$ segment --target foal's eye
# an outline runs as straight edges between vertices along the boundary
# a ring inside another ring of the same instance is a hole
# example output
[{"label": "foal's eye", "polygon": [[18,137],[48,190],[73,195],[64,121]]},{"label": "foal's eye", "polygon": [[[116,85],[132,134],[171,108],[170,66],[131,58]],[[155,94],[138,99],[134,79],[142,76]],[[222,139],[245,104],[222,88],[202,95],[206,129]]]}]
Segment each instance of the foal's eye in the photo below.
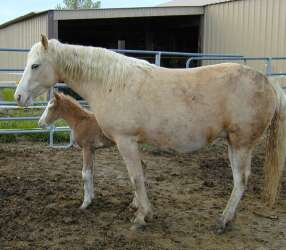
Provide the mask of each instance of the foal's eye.
[{"label": "foal's eye", "polygon": [[33,64],[31,67],[33,70],[38,68],[40,65],[41,64]]}]

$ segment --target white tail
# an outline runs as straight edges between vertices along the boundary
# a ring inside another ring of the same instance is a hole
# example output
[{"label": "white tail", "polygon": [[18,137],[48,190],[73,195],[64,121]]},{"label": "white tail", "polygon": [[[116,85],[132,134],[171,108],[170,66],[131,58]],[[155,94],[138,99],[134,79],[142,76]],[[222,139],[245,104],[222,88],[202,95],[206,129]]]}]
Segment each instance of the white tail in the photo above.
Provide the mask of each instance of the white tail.
[{"label": "white tail", "polygon": [[266,154],[264,168],[265,179],[264,182],[264,189],[263,196],[268,205],[273,206],[275,203],[279,195],[280,183],[283,172],[286,154],[286,97],[283,90],[278,83],[271,82],[274,88],[277,95],[277,105],[276,110],[269,127],[267,135],[266,150]]}]

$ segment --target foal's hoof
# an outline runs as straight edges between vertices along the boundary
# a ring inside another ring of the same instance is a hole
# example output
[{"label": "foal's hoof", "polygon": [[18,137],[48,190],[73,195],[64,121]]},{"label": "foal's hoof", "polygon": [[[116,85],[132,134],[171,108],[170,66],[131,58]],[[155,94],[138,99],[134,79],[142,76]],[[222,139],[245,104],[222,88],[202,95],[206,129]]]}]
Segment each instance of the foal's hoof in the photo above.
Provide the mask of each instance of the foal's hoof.
[{"label": "foal's hoof", "polygon": [[83,202],[81,206],[80,207],[81,210],[83,210],[87,208],[91,203],[92,202]]},{"label": "foal's hoof", "polygon": [[82,204],[79,208],[79,209],[84,210],[87,208],[87,205]]}]

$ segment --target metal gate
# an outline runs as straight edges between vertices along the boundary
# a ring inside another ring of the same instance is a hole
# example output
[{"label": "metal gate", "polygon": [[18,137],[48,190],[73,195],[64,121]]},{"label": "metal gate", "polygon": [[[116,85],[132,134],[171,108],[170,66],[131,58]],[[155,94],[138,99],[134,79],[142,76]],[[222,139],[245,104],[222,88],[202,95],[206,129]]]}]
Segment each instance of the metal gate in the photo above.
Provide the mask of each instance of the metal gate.
[{"label": "metal gate", "polygon": [[[192,53],[179,52],[157,51],[131,50],[124,50],[114,49],[114,51],[128,55],[135,55],[139,57],[143,55],[153,56],[155,64],[160,66],[162,59],[167,56],[170,57],[183,57],[186,61],[186,68],[189,68],[194,61],[210,60],[227,61],[240,61],[246,63],[251,60],[256,60],[265,61],[265,73],[270,76],[285,76],[286,73],[276,72],[272,72],[272,62],[275,60],[286,60],[286,57],[248,57],[232,54],[214,54]],[[26,129],[0,129],[0,135],[15,134],[24,134],[49,133],[49,146],[57,148],[67,148],[73,146],[73,140],[71,131],[69,127],[57,127],[53,125],[45,129],[38,128]],[[33,106],[28,107],[25,109],[44,109],[52,95],[54,88],[65,88],[66,84],[58,83],[50,90],[46,101],[42,102],[34,102]],[[54,145],[54,134],[58,132],[69,132],[70,143],[66,145]],[[7,116],[5,117],[0,117],[0,121],[38,120],[40,116],[25,116],[13,117]],[[15,101],[0,101],[0,109],[21,109],[17,105]],[[0,73],[22,74],[24,69],[10,68],[0,68]],[[27,53],[29,49],[20,49],[0,48],[0,52],[6,52]],[[16,83],[5,83],[0,85],[0,89],[7,88],[16,88]],[[84,101],[79,101],[83,106],[88,104]]]}]

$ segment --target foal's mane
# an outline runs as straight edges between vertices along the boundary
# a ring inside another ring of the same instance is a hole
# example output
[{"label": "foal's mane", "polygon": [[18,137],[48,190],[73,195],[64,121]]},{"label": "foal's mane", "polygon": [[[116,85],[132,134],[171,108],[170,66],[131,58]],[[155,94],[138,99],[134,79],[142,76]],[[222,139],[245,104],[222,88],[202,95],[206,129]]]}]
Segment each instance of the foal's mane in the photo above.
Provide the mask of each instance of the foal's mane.
[{"label": "foal's mane", "polygon": [[61,93],[59,93],[61,101],[60,104],[63,109],[68,112],[73,112],[70,114],[83,117],[88,117],[93,114],[92,113],[84,108],[73,98],[67,95],[65,95]]},{"label": "foal's mane", "polygon": [[136,70],[147,72],[151,70],[155,66],[144,60],[137,59],[130,57],[102,48],[63,44],[55,40],[49,40],[49,50],[50,56],[55,58],[56,65],[62,75],[79,83],[89,81],[93,81],[106,87],[115,86],[122,87],[132,72],[136,72]]}]

